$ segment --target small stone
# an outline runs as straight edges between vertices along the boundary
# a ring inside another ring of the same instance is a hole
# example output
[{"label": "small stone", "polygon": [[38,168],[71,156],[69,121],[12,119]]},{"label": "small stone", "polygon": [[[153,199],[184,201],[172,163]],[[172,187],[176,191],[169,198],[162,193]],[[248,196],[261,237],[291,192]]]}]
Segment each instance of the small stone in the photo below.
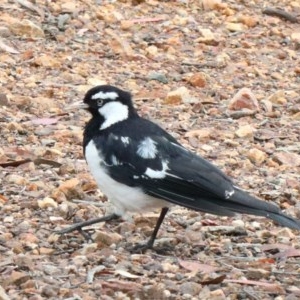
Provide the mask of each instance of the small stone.
[{"label": "small stone", "polygon": [[233,226],[238,227],[243,227],[241,228],[245,227],[245,225],[244,221],[240,220],[233,220],[232,223]]},{"label": "small stone", "polygon": [[248,27],[255,27],[259,22],[258,18],[256,17],[255,17],[248,15],[243,15],[239,17],[239,21],[246,25]]},{"label": "small stone", "polygon": [[56,140],[50,139],[41,139],[41,144],[44,146],[54,146],[56,142]]},{"label": "small stone", "polygon": [[51,285],[47,285],[42,288],[42,292],[41,292],[43,296],[47,297],[48,299],[51,298],[56,298],[58,296],[58,292],[59,288],[55,286]]},{"label": "small stone", "polygon": [[291,167],[295,167],[300,166],[300,155],[295,153],[287,152],[277,152],[276,154],[275,152],[273,159],[277,162],[282,165],[290,166]]},{"label": "small stone", "polygon": [[148,47],[145,49],[145,50],[147,54],[153,57],[157,55],[158,53],[158,48],[156,46],[152,45]]},{"label": "small stone", "polygon": [[174,264],[172,264],[168,262],[163,262],[162,265],[163,271],[167,273],[172,272],[170,273],[175,273],[179,270],[179,266]]},{"label": "small stone", "polygon": [[55,203],[55,200],[49,197],[47,197],[45,198],[37,201],[38,203],[39,208],[43,209],[52,208],[57,208],[58,205],[56,201]]},{"label": "small stone", "polygon": [[199,30],[202,36],[196,39],[195,42],[202,43],[208,45],[210,45],[215,46],[219,44],[219,41],[215,34],[209,29],[207,28],[199,28]]},{"label": "small stone", "polygon": [[300,43],[300,31],[296,31],[298,32],[293,32],[291,35],[291,40],[297,43]]},{"label": "small stone", "polygon": [[0,36],[3,37],[9,37],[11,34],[10,30],[8,28],[4,26],[0,26]]},{"label": "small stone", "polygon": [[219,225],[221,226],[207,226],[203,227],[202,231],[207,232],[215,233],[219,233],[225,235],[235,234],[236,235],[243,235],[247,233],[245,229],[245,228],[233,226]]},{"label": "small stone", "polygon": [[19,175],[15,174],[11,174],[6,177],[6,181],[10,183],[16,184],[21,186],[26,184],[27,182],[27,180],[23,177]]},{"label": "small stone", "polygon": [[80,251],[82,255],[86,255],[90,253],[94,253],[98,248],[98,244],[96,243],[93,243],[89,244],[85,244],[81,250],[82,251]]},{"label": "small stone", "polygon": [[228,22],[226,25],[226,29],[232,32],[237,32],[244,31],[246,29],[245,25],[244,25],[241,23],[236,23]]},{"label": "small stone", "polygon": [[30,279],[30,276],[24,272],[14,271],[13,270],[9,277],[5,280],[4,281],[2,284],[4,286],[14,285],[18,286],[24,283]]},{"label": "small stone", "polygon": [[82,191],[80,187],[80,182],[77,178],[73,178],[64,182],[59,186],[57,190],[63,193],[67,198],[68,199],[72,199],[77,198],[81,199],[82,197]]},{"label": "small stone", "polygon": [[206,74],[202,72],[200,72],[193,74],[189,79],[188,77],[188,81],[192,86],[196,87],[200,87],[202,88],[206,86],[207,80],[207,76]]},{"label": "small stone", "polygon": [[224,2],[223,4],[221,0],[202,0],[201,3],[202,6],[204,10],[214,10],[219,9],[224,7]]},{"label": "small stone", "polygon": [[223,300],[227,299],[222,289],[216,289],[218,290],[211,291],[209,297],[210,300]]},{"label": "small stone", "polygon": [[259,165],[265,161],[267,157],[266,153],[256,148],[255,148],[248,150],[247,156],[250,160],[252,162]]},{"label": "small stone", "polygon": [[198,294],[201,290],[202,286],[200,284],[193,282],[186,282],[182,284],[181,283],[179,290],[181,294],[186,294],[194,296]]},{"label": "small stone", "polygon": [[133,27],[134,26],[134,22],[133,22],[130,20],[121,20],[120,25],[121,29],[123,30],[127,30]]},{"label": "small stone", "polygon": [[185,134],[185,137],[195,137],[202,140],[204,139],[208,139],[211,135],[212,133],[211,129],[203,128],[202,129],[198,129],[189,131]]},{"label": "small stone", "polygon": [[0,93],[0,106],[8,106],[9,104],[9,100],[6,94],[2,93]]},{"label": "small stone", "polygon": [[166,83],[164,84],[168,83],[168,79],[167,78],[164,74],[156,72],[151,71],[150,73],[149,71],[148,78],[151,80],[156,80],[162,83]]},{"label": "small stone", "polygon": [[247,278],[251,279],[252,280],[260,280],[260,279],[269,277],[270,273],[268,270],[253,268],[249,267],[247,271]]},{"label": "small stone", "polygon": [[31,21],[25,19],[21,21],[17,21],[11,25],[9,29],[16,35],[25,37],[34,38],[32,39],[40,38],[44,38],[45,36],[44,31],[38,26]]},{"label": "small stone", "polygon": [[46,67],[51,68],[59,68],[61,66],[61,62],[56,58],[49,55],[43,54],[35,58],[34,63],[35,64],[38,66]]},{"label": "small stone", "polygon": [[109,232],[109,233],[101,231],[97,231],[93,236],[93,240],[99,244],[107,246],[109,246],[113,244],[116,244],[122,240],[123,238],[121,235],[115,232]]},{"label": "small stone", "polygon": [[292,119],[295,120],[300,121],[300,112],[298,112],[292,115]]},{"label": "small stone", "polygon": [[243,125],[245,126],[241,126],[238,130],[235,131],[235,135],[240,138],[253,138],[254,133],[255,129],[250,125]]},{"label": "small stone", "polygon": [[41,255],[52,255],[55,251],[55,249],[43,247],[42,247],[38,249],[38,254]]},{"label": "small stone", "polygon": [[231,110],[239,110],[247,108],[248,109],[252,110],[259,111],[259,105],[256,97],[250,89],[246,88],[243,88],[237,92],[230,101],[227,107]]},{"label": "small stone", "polygon": [[191,97],[187,88],[183,86],[182,86],[175,90],[168,93],[166,98],[164,101],[165,104],[173,104],[171,105],[179,104],[185,101],[189,101],[187,100]]},{"label": "small stone", "polygon": [[291,229],[287,228],[283,228],[277,232],[276,236],[281,237],[286,237],[290,239],[294,239],[295,237],[295,236],[292,231]]},{"label": "small stone", "polygon": [[251,224],[252,227],[257,230],[261,229],[261,223],[257,222],[258,221],[253,221]]},{"label": "small stone", "polygon": [[14,221],[14,217],[12,216],[7,216],[3,218],[3,223],[12,223]]},{"label": "small stone", "polygon": [[268,99],[271,103],[279,105],[285,105],[287,103],[287,99],[285,97],[285,92],[282,90],[280,90],[271,95]]}]

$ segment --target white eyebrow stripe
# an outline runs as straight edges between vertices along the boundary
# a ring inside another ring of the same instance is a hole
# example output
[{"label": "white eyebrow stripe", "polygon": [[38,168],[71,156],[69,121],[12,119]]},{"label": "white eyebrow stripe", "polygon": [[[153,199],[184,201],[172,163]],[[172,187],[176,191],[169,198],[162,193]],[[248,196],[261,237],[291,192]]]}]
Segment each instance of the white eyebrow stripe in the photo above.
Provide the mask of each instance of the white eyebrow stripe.
[{"label": "white eyebrow stripe", "polygon": [[92,96],[91,95],[91,99],[95,100],[98,99],[104,99],[102,100],[108,99],[115,100],[119,95],[115,92],[108,92],[106,93],[101,91],[97,93]]}]

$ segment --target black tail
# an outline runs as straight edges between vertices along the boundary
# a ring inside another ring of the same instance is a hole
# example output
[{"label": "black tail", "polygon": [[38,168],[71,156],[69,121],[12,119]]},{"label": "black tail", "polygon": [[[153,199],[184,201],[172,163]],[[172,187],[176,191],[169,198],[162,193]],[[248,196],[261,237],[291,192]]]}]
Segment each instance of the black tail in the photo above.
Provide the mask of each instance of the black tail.
[{"label": "black tail", "polygon": [[230,211],[235,212],[255,215],[258,216],[263,216],[273,220],[283,226],[288,227],[292,229],[296,229],[300,230],[300,220],[295,219],[283,213],[280,208],[275,205],[271,203],[260,200],[237,188],[235,188],[235,192],[230,198],[223,202],[223,206]]}]

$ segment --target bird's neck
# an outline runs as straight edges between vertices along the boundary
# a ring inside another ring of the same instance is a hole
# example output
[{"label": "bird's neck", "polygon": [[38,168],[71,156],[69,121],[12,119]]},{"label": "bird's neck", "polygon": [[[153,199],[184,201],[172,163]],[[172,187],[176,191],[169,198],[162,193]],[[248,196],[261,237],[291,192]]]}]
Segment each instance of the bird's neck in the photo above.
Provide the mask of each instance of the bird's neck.
[{"label": "bird's neck", "polygon": [[88,122],[85,127],[83,135],[83,150],[91,140],[94,137],[99,134],[101,134],[100,128],[102,123],[104,122],[104,119],[98,116],[93,116]]},{"label": "bird's neck", "polygon": [[116,127],[121,126],[122,128],[122,123],[128,119],[132,119],[139,118],[138,114],[137,113],[134,108],[131,109],[129,109],[129,112],[127,118],[123,120],[116,120],[116,122],[115,122],[104,128],[103,129],[103,124],[108,124],[106,119],[101,115],[100,116],[98,112],[96,113],[92,113],[92,117],[88,122],[85,127],[83,141],[83,147],[85,150],[85,146],[96,136],[105,135],[112,127]]}]

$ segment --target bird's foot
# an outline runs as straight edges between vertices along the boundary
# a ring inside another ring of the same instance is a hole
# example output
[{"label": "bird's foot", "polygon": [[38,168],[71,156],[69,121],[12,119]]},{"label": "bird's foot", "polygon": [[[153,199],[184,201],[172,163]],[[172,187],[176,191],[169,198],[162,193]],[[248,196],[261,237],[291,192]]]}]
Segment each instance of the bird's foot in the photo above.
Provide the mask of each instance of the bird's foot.
[{"label": "bird's foot", "polygon": [[142,254],[146,252],[148,250],[153,249],[153,245],[148,245],[148,243],[144,243],[146,244],[128,244],[126,247],[126,248],[130,253],[137,254]]},{"label": "bird's foot", "polygon": [[173,251],[174,251],[174,248],[172,244],[166,243],[161,244],[154,247],[153,248],[153,244],[146,243],[144,244],[133,244],[127,245],[126,249],[131,253],[142,254],[143,254],[148,250],[154,250],[157,254],[164,255],[168,254]]}]

